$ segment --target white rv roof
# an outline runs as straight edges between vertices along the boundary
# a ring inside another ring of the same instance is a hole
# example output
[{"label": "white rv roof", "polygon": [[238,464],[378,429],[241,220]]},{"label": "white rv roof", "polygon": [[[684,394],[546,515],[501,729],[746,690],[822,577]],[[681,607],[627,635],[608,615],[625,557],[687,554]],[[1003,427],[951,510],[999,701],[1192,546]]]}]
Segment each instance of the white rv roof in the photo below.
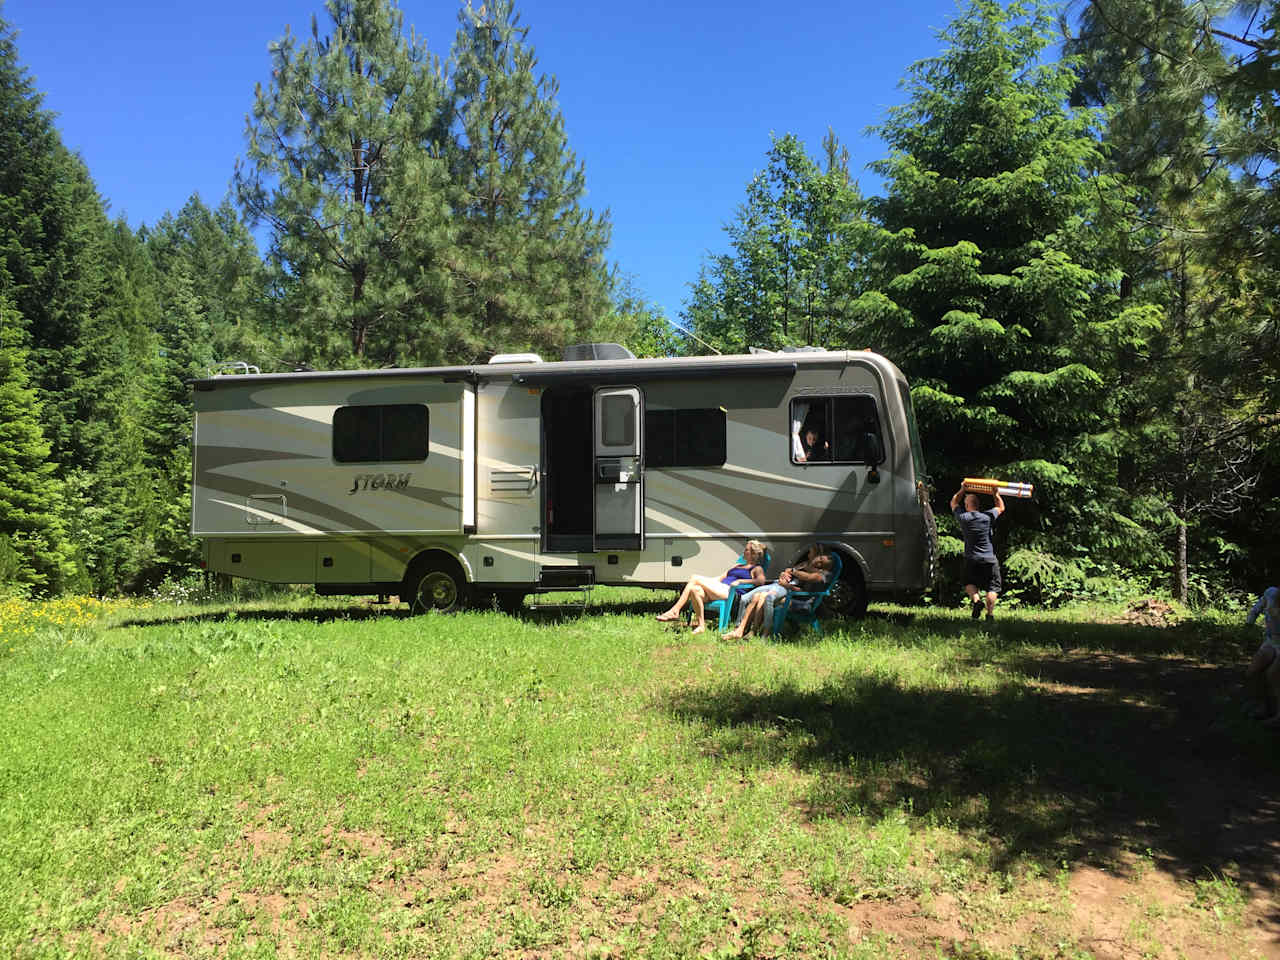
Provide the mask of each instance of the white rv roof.
[{"label": "white rv roof", "polygon": [[732,376],[782,376],[794,373],[798,367],[823,366],[843,366],[853,362],[863,362],[897,375],[897,367],[882,355],[869,351],[805,351],[698,357],[627,359],[600,361],[560,361],[532,363],[527,360],[496,357],[491,363],[460,366],[226,375],[189,381],[198,390],[206,391],[223,387],[347,379],[382,378],[430,378],[477,381],[510,378],[513,382],[532,385],[569,382],[594,383],[714,378]]}]

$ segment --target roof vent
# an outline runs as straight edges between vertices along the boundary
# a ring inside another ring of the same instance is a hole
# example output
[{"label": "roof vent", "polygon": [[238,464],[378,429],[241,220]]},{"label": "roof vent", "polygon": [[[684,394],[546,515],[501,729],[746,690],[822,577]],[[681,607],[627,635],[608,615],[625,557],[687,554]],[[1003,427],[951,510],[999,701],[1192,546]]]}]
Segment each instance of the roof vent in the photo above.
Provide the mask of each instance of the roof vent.
[{"label": "roof vent", "polygon": [[563,361],[593,361],[635,359],[634,354],[628,348],[616,343],[590,343],[567,346],[564,350]]},{"label": "roof vent", "polygon": [[491,357],[487,363],[491,364],[526,363],[542,363],[541,357],[535,353],[512,353],[510,354],[497,354]]}]

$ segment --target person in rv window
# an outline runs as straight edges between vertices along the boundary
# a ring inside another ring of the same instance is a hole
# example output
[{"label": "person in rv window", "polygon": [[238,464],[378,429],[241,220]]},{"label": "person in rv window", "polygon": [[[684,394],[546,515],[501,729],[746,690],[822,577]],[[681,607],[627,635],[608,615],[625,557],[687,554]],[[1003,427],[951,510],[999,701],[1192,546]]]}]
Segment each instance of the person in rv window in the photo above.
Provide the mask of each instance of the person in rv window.
[{"label": "person in rv window", "polygon": [[740,599],[742,613],[736,627],[722,635],[722,639],[741,640],[751,631],[761,636],[769,636],[772,631],[775,604],[790,591],[811,590],[820,590],[827,585],[834,568],[834,563],[822,544],[815,543],[810,548],[804,561],[783,570],[777,581],[755,588]]},{"label": "person in rv window", "polygon": [[765,584],[765,576],[762,564],[766,551],[764,546],[757,540],[752,539],[746,543],[740,562],[732,567],[720,579],[696,575],[689,580],[676,602],[667,610],[655,618],[660,622],[678,621],[685,606],[691,606],[694,614],[693,633],[701,633],[705,628],[704,608],[706,603],[717,600],[726,600],[733,586],[743,583],[752,583],[758,586]]},{"label": "person in rv window", "polygon": [[850,394],[824,397],[818,396],[792,400],[790,406],[790,457],[793,463],[861,463],[874,465],[883,461],[883,447],[875,398],[864,394]]},{"label": "person in rv window", "polygon": [[802,455],[799,462],[810,462],[825,461],[830,459],[830,446],[821,436],[817,428],[812,426],[806,426],[802,435]]}]

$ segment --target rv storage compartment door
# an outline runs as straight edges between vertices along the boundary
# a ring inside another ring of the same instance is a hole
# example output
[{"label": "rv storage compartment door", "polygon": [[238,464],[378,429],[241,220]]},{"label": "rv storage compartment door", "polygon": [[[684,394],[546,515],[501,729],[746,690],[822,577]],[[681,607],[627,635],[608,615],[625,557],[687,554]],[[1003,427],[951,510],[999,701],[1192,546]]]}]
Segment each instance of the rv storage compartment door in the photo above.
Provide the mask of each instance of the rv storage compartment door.
[{"label": "rv storage compartment door", "polygon": [[643,431],[641,394],[638,387],[599,389],[595,394],[594,427],[594,550],[640,550],[644,548],[643,527],[643,508],[642,443]]}]

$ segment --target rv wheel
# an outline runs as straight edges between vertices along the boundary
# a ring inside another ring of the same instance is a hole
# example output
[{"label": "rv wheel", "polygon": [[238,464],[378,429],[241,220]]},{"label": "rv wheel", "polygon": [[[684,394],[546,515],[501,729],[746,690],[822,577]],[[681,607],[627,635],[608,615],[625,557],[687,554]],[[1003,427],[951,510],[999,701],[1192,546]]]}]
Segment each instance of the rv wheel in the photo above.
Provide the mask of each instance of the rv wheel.
[{"label": "rv wheel", "polygon": [[823,608],[829,608],[831,613],[850,618],[860,618],[865,615],[868,603],[866,586],[860,571],[852,561],[846,561],[841,578],[832,590],[827,603],[823,604]]},{"label": "rv wheel", "polygon": [[454,612],[462,608],[465,598],[465,580],[456,566],[442,563],[430,566],[415,567],[406,577],[406,599],[415,615],[433,610],[442,613]]}]

